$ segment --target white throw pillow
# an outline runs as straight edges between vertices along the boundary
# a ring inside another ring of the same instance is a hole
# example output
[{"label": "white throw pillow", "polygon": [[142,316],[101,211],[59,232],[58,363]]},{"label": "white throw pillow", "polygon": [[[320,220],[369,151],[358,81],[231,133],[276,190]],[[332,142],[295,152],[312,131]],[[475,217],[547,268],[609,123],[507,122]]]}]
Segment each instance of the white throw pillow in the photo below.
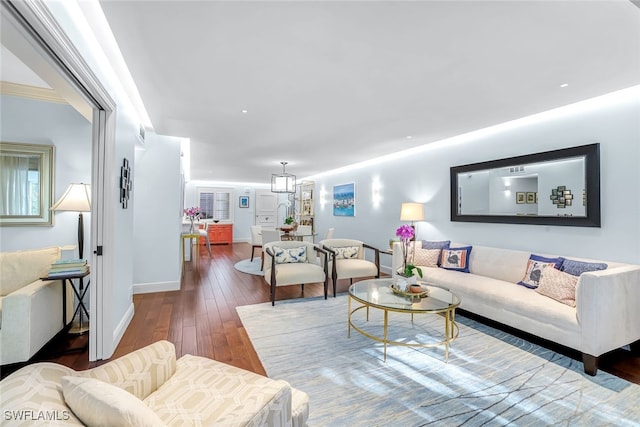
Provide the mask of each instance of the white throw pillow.
[{"label": "white throw pillow", "polygon": [[357,258],[360,248],[359,246],[348,246],[344,247],[333,247],[332,249],[335,253],[335,259],[353,259]]},{"label": "white throw pillow", "polygon": [[307,263],[307,257],[306,246],[303,246],[291,248],[284,248],[277,246],[272,247],[276,263],[278,264],[293,263]]},{"label": "white throw pillow", "polygon": [[417,266],[433,267],[437,267],[437,265],[441,251],[441,249],[422,249],[416,248],[414,253],[413,260],[413,264]]},{"label": "white throw pillow", "polygon": [[542,271],[542,275],[538,287],[534,290],[541,294],[556,300],[564,304],[574,307],[576,306],[575,295],[576,286],[579,278],[570,274],[558,270],[554,268],[546,268]]},{"label": "white throw pillow", "polygon": [[61,380],[62,390],[65,401],[77,417],[87,426],[147,426],[152,427],[165,425],[159,417],[137,397],[123,389],[99,380],[91,378],[68,376],[63,376]]}]

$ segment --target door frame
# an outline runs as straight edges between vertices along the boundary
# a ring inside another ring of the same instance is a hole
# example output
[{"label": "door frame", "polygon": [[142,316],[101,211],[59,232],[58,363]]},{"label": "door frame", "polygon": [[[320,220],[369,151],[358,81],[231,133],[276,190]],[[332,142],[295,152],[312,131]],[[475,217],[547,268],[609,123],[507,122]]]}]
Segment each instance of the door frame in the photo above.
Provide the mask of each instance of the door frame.
[{"label": "door frame", "polygon": [[115,198],[113,189],[107,183],[111,182],[114,161],[116,104],[65,33],[42,0],[3,0],[2,4],[8,18],[13,20],[17,29],[61,75],[73,89],[93,107],[92,136],[92,165],[91,258],[91,276],[90,308],[91,316],[89,339],[89,360],[93,361],[110,357],[114,349],[113,336],[109,315],[112,304],[113,260],[110,251],[113,247]]}]

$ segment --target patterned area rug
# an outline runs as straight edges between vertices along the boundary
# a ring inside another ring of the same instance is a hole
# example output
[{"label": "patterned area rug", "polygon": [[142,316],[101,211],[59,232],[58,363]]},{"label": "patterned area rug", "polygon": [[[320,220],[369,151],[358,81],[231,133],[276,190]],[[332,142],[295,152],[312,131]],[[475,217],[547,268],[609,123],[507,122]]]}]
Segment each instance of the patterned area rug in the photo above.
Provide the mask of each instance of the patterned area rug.
[{"label": "patterned area rug", "polygon": [[253,261],[247,259],[240,261],[234,265],[235,269],[244,273],[255,275],[263,276],[264,274],[262,270],[260,269],[261,265],[261,259],[258,255],[258,258],[254,257]]},{"label": "patterned area rug", "polygon": [[[444,362],[444,347],[418,348],[390,346],[384,363],[382,345],[352,330],[347,338],[347,297],[340,294],[337,298],[296,300],[291,302],[278,301],[273,308],[270,303],[236,307],[242,322],[269,376],[287,381],[310,396],[310,426],[467,426],[544,426],[551,425],[584,426],[638,426],[640,418],[640,386],[601,371],[594,378],[585,374],[580,362],[472,320],[458,315],[459,336],[451,345],[448,364]],[[443,329],[443,319],[435,315],[415,315],[413,325],[408,314],[390,313],[390,331],[397,340],[426,340]],[[354,315],[355,322],[380,335],[382,316],[379,310],[371,309],[369,323],[364,320],[364,309]]]}]

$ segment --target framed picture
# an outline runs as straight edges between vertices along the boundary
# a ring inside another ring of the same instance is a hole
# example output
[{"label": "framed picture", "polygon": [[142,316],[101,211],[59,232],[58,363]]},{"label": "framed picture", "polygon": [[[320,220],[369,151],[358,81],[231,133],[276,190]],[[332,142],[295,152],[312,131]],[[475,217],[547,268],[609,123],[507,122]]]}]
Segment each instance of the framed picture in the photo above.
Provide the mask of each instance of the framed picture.
[{"label": "framed picture", "polygon": [[249,208],[249,196],[239,196],[239,207],[242,208]]},{"label": "framed picture", "polygon": [[350,183],[348,184],[337,185],[333,187],[333,216],[355,216],[355,183]]},{"label": "framed picture", "polygon": [[532,204],[536,203],[536,193],[534,192],[527,192],[526,195],[526,203],[528,204]]},{"label": "framed picture", "polygon": [[524,204],[525,202],[525,192],[516,192],[516,203],[519,204]]}]

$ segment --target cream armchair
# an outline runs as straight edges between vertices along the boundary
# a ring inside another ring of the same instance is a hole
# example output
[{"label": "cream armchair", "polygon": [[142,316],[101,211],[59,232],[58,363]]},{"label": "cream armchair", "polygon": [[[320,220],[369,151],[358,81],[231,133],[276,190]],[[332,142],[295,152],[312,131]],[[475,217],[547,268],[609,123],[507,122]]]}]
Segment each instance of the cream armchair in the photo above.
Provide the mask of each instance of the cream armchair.
[{"label": "cream armchair", "polygon": [[[361,241],[352,239],[325,239],[318,244],[330,254],[330,258],[328,267],[331,271],[331,275],[333,284],[333,293],[335,298],[337,280],[342,279],[349,279],[352,284],[354,278],[371,277],[379,278],[380,274],[380,270],[379,249],[366,244]],[[365,259],[365,249],[370,249],[374,251],[374,261],[372,262]]]},{"label": "cream armchair", "polygon": [[[270,285],[272,305],[275,305],[275,291],[278,286],[301,285],[303,293],[305,283],[324,283],[324,296],[327,300],[328,288],[328,257],[325,251],[313,243],[296,241],[278,241],[263,244],[265,264],[265,281]],[[326,255],[318,258],[318,253]]]}]

